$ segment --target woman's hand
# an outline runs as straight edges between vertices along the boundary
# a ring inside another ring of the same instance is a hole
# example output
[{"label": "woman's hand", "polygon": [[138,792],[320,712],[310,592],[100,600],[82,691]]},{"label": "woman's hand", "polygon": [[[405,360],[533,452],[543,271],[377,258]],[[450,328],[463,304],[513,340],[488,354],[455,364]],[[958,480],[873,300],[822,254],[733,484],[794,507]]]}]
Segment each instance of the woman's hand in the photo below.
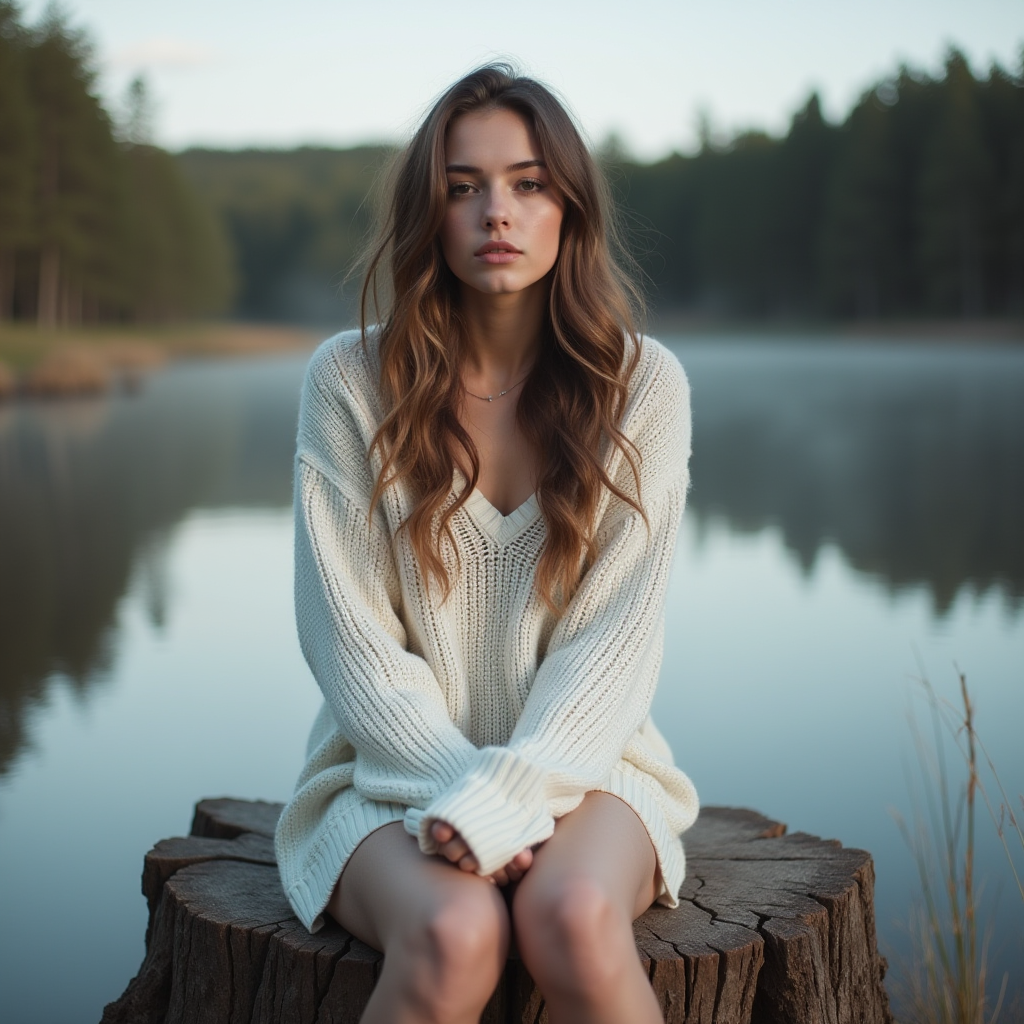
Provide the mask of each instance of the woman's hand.
[{"label": "woman's hand", "polygon": [[[459,833],[448,823],[436,820],[431,827],[431,836],[439,844],[438,855],[444,857],[461,870],[469,872],[476,872],[479,866],[477,860],[469,851],[468,846]],[[502,886],[520,880],[532,864],[533,858],[533,849],[527,848],[520,852],[508,864],[486,877],[495,884]]]}]

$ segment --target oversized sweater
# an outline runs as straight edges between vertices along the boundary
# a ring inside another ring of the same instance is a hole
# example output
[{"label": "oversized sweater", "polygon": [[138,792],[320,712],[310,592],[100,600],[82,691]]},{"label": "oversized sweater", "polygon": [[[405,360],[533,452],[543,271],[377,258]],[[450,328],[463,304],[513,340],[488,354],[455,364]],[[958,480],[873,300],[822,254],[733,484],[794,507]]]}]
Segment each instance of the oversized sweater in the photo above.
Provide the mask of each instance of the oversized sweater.
[{"label": "oversized sweater", "polygon": [[[675,539],[687,492],[690,425],[687,381],[676,359],[655,341],[645,338],[620,427],[639,451],[640,499],[647,518],[605,489],[596,517],[596,552],[562,616],[553,615],[536,593],[535,574],[547,532],[537,495],[504,516],[475,489],[450,522],[458,552],[444,555],[452,586],[446,600],[426,583],[402,524],[414,506],[414,496],[404,484],[389,487],[369,514],[380,461],[369,449],[382,417],[378,356],[371,334],[365,345],[356,331],[325,341],[311,361],[303,390],[295,467],[295,598],[300,647],[325,697],[308,742],[306,765],[278,823],[275,844],[284,889],[298,917],[314,932],[348,858],[365,837],[384,824],[400,821],[426,854],[437,852],[429,827],[436,819],[448,822],[462,835],[486,876],[523,850],[552,836],[555,820],[576,808],[589,790],[614,794],[631,806],[647,829],[657,856],[661,903],[674,907],[686,865],[679,835],[696,820],[698,796],[648,715],[662,659],[665,597]],[[634,476],[618,448],[605,444],[605,468],[620,489],[636,497]],[[456,472],[450,501],[467,484]]]}]

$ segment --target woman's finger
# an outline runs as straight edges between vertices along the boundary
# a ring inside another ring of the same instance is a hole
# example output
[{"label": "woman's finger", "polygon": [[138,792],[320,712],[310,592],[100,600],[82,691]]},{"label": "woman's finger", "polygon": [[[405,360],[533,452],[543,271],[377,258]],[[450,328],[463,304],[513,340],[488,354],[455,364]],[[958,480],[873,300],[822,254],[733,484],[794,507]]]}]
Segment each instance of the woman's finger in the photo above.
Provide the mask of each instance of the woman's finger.
[{"label": "woman's finger", "polygon": [[431,827],[431,834],[435,841],[442,844],[449,842],[455,836],[455,831],[452,826],[445,822],[441,821],[435,821]]},{"label": "woman's finger", "polygon": [[457,835],[453,839],[441,845],[439,852],[446,858],[454,863],[458,862],[470,852],[466,842]]},{"label": "woman's finger", "polygon": [[533,859],[533,851],[527,848],[516,855],[513,859],[512,863],[519,871],[524,872],[532,865]]}]

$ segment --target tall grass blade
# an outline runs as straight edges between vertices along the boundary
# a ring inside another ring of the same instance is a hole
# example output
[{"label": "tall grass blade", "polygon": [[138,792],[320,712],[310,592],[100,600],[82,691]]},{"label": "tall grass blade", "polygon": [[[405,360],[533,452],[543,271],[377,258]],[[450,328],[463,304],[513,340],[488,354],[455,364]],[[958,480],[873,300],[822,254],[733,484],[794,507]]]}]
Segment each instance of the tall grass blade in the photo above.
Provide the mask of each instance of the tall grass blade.
[{"label": "tall grass blade", "polygon": [[[979,893],[975,877],[975,840],[977,807],[979,795],[994,823],[1023,902],[1024,887],[1007,838],[1008,829],[1024,844],[1021,822],[976,731],[973,704],[964,674],[958,672],[960,705],[939,698],[926,678],[920,679],[929,710],[931,739],[926,742],[913,715],[911,723],[921,789],[911,794],[916,808],[912,827],[898,813],[895,820],[915,861],[922,896],[909,921],[913,959],[894,983],[901,1019],[908,1024],[998,1024],[1010,978],[1002,976],[994,1003],[989,1011],[988,930],[982,934],[979,924]],[[947,760],[947,741],[951,738],[962,759],[967,778],[954,784]],[[986,790],[978,768],[982,757],[1000,798],[998,810]]]}]

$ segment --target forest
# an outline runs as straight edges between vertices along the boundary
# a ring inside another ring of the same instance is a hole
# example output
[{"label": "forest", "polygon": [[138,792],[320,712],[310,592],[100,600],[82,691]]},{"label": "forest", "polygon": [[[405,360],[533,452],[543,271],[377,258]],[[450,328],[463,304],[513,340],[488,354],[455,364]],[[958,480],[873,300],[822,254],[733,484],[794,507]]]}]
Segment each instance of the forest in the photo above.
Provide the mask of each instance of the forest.
[{"label": "forest", "polygon": [[[980,76],[957,50],[950,50],[939,74],[902,67],[866,91],[840,124],[824,118],[818,95],[810,95],[781,138],[753,130],[724,139],[705,129],[698,151],[643,164],[628,155],[613,135],[598,148],[621,213],[622,256],[642,277],[656,318],[680,314],[714,321],[838,322],[895,318],[1024,318],[1024,54],[1013,72],[994,65]],[[43,326],[103,322],[158,322],[226,315],[236,319],[334,325],[354,318],[358,286],[348,275],[372,230],[372,184],[394,151],[387,146],[233,150],[192,149],[172,155],[154,145],[145,85],[138,79],[115,117],[99,101],[89,42],[53,8],[35,28],[22,25],[16,3],[0,0],[0,319],[35,320]]]},{"label": "forest", "polygon": [[[1024,315],[1024,67],[1011,74],[996,65],[978,78],[962,54],[952,50],[937,77],[902,68],[866,92],[840,125],[824,119],[817,95],[810,96],[781,139],[754,130],[723,141],[706,132],[698,152],[645,164],[629,158],[613,136],[598,148],[619,206],[625,250],[641,271],[656,315],[687,313],[712,319],[811,320],[1018,317]],[[311,319],[324,323],[351,316],[357,287],[344,279],[371,226],[370,186],[389,154],[383,146],[345,150],[241,151],[188,150],[177,157],[191,182],[221,215],[234,245],[240,276],[236,313],[252,318]]]},{"label": "forest", "polygon": [[43,327],[130,322],[155,323],[220,314],[230,308],[234,287],[232,248],[218,216],[190,186],[174,156],[152,144],[149,105],[143,81],[134,81],[118,118],[111,117],[97,97],[93,53],[85,34],[71,27],[59,8],[49,7],[37,26],[25,27],[16,4],[0,0],[0,319],[35,321]]},{"label": "forest", "polygon": [[950,51],[941,78],[902,69],[864,94],[841,125],[824,120],[817,95],[811,96],[780,140],[758,132],[743,133],[722,146],[706,139],[696,156],[674,156],[646,167],[627,160],[613,160],[619,191],[641,244],[636,247],[661,305],[738,316],[872,318],[897,316],[959,317],[1022,316],[1024,305],[1024,63],[1014,76],[994,66],[985,78],[976,78],[962,53]]}]

